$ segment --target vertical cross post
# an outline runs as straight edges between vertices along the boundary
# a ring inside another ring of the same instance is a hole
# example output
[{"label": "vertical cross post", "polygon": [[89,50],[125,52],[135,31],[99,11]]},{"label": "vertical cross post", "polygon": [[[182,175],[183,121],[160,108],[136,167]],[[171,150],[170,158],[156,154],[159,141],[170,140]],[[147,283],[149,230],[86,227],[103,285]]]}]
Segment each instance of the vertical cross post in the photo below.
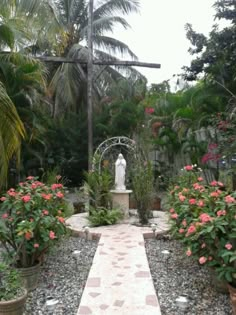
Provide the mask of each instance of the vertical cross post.
[{"label": "vertical cross post", "polygon": [[87,110],[88,132],[88,170],[92,169],[93,147],[93,90],[93,37],[93,0],[89,0],[88,9],[88,51],[87,72]]}]

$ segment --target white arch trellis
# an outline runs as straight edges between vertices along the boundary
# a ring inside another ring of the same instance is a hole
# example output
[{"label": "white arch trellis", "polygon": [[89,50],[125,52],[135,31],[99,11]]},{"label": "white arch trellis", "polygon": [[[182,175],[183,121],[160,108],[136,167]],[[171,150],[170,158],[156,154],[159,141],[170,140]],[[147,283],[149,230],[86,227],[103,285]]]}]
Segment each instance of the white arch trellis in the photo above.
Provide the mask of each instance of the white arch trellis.
[{"label": "white arch trellis", "polygon": [[[118,136],[120,137],[113,137],[106,140],[101,143],[97,148],[94,154],[92,169],[95,170],[97,169],[100,173],[101,169],[101,163],[103,159],[105,153],[115,146],[124,146],[130,150],[132,150],[131,151],[135,149],[135,141],[127,137],[123,136]],[[98,157],[98,160],[95,158]]]}]

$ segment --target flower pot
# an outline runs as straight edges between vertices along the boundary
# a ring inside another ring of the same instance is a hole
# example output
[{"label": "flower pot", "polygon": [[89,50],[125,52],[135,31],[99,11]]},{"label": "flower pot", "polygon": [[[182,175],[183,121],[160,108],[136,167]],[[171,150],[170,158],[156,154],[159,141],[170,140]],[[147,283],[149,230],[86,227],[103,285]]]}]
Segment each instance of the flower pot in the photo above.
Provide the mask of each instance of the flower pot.
[{"label": "flower pot", "polygon": [[40,269],[41,263],[39,263],[36,265],[31,267],[23,268],[17,268],[19,271],[24,283],[25,287],[27,290],[29,292],[35,289],[36,289],[40,273]]},{"label": "flower pot", "polygon": [[22,315],[24,311],[24,307],[26,302],[27,296],[27,291],[25,288],[24,291],[23,295],[13,300],[5,301],[0,301],[0,315]]},{"label": "flower pot", "polygon": [[227,294],[229,293],[228,287],[228,283],[224,280],[218,278],[217,275],[216,270],[214,268],[210,268],[211,279],[211,283],[213,287],[214,287],[217,292]]},{"label": "flower pot", "polygon": [[230,294],[230,298],[233,312],[233,315],[236,315],[236,288],[232,286],[229,283],[228,285],[228,289]]}]

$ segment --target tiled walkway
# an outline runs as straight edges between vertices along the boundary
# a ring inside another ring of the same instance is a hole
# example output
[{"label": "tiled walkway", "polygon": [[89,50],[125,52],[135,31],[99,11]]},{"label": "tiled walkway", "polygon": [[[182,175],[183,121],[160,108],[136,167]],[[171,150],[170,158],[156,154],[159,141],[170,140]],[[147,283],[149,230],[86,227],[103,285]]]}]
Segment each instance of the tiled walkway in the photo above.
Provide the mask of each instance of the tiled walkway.
[{"label": "tiled walkway", "polygon": [[[82,297],[77,315],[86,315],[90,314],[95,315],[161,315],[160,308],[154,288],[145,251],[143,233],[148,232],[150,237],[150,228],[146,228],[144,232],[138,227],[128,224],[120,224],[108,227],[101,227],[94,229],[94,232],[101,235],[98,246]],[[75,231],[75,225],[76,218],[72,218],[70,221]]]}]

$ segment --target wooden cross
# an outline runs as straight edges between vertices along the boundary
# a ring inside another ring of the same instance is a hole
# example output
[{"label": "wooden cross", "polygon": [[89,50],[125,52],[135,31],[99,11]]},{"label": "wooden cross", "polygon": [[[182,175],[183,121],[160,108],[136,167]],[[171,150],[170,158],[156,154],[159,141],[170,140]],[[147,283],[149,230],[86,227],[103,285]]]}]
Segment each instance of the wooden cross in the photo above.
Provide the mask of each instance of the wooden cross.
[{"label": "wooden cross", "polygon": [[161,66],[160,64],[135,61],[108,60],[93,60],[93,36],[92,32],[93,24],[93,12],[94,0],[89,0],[88,11],[88,58],[87,62],[83,60],[78,59],[74,59],[59,57],[50,57],[42,56],[36,58],[45,62],[64,63],[78,63],[82,65],[87,65],[87,108],[88,130],[88,170],[92,170],[93,150],[93,124],[92,120],[93,114],[92,95],[93,75],[93,65],[113,66],[133,66],[151,68],[160,68]]}]

